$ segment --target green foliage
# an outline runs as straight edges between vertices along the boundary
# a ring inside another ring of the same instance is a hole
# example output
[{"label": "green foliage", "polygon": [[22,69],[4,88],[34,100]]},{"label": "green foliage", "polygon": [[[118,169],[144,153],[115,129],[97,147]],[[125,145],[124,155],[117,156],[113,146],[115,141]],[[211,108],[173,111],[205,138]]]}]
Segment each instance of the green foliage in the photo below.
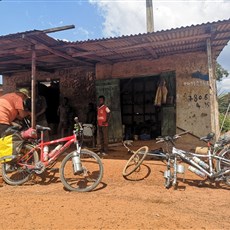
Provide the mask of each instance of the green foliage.
[{"label": "green foliage", "polygon": [[[226,118],[221,132],[224,133],[230,130],[230,118],[229,114]],[[221,128],[225,115],[226,114],[221,113],[220,114],[219,118],[220,126]]]},{"label": "green foliage", "polygon": [[220,126],[221,128],[226,112],[228,112],[227,116],[226,117],[225,121],[223,125],[222,131],[221,131],[222,133],[226,132],[230,130],[230,111],[227,111],[228,109],[230,101],[230,93],[224,95],[222,95],[218,97],[219,111],[220,113],[219,118]]},{"label": "green foliage", "polygon": [[216,79],[217,81],[221,81],[223,79],[221,78],[228,77],[229,74],[227,70],[226,70],[218,63],[216,63]]},{"label": "green foliage", "polygon": [[230,101],[230,93],[228,94],[220,95],[218,98],[219,112],[225,114],[229,105]]}]

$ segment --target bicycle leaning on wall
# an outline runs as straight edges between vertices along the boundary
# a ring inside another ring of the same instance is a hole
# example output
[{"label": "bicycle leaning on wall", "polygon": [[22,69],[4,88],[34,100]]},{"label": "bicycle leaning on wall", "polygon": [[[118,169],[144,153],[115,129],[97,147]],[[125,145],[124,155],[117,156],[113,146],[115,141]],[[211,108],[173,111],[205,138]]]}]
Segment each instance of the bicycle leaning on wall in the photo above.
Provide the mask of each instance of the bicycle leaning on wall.
[{"label": "bicycle leaning on wall", "polygon": [[[83,137],[83,129],[80,123],[76,117],[73,133],[73,135],[55,140],[44,142],[43,138],[45,130],[49,132],[50,128],[37,125],[35,130],[30,128],[29,130],[22,132],[22,136],[24,137],[25,141],[19,154],[10,157],[13,157],[10,161],[8,156],[0,160],[3,162],[2,169],[2,176],[5,182],[10,185],[20,185],[28,181],[33,174],[41,174],[48,168],[52,168],[57,161],[74,142],[76,150],[66,155],[61,163],[60,170],[60,178],[65,188],[71,191],[85,192],[90,191],[97,187],[101,181],[103,176],[103,166],[100,157],[95,153],[86,149],[82,149]],[[48,147],[54,145],[57,147],[50,151]],[[41,133],[39,141],[37,138],[37,132]]]}]

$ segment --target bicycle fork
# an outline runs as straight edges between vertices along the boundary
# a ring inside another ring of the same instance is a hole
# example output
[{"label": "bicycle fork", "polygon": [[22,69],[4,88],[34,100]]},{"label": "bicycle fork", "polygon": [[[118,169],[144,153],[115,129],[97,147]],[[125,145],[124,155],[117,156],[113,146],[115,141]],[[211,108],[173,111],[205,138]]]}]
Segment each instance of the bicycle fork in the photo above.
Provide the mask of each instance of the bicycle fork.
[{"label": "bicycle fork", "polygon": [[177,186],[177,157],[175,154],[174,158],[173,167],[174,171],[173,174],[173,179],[172,186],[175,187]]},{"label": "bicycle fork", "polygon": [[165,183],[165,187],[168,188],[170,187],[172,175],[171,177],[171,162],[170,155],[168,155],[167,164],[167,169],[164,173]]}]

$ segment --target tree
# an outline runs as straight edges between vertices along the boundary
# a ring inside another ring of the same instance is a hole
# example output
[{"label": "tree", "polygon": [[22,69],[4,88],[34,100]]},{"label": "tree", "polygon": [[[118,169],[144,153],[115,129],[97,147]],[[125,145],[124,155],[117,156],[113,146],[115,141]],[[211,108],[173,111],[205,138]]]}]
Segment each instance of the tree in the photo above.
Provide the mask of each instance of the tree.
[{"label": "tree", "polygon": [[217,81],[221,81],[223,78],[228,77],[229,74],[227,70],[226,70],[218,63],[216,63],[216,79]]},{"label": "tree", "polygon": [[[230,93],[223,95],[221,95],[218,97],[219,111],[220,112],[219,117],[220,127],[222,127],[222,128],[221,132],[223,133],[229,131],[230,129],[230,118],[229,109],[230,97]],[[223,128],[222,126],[223,124]]]}]

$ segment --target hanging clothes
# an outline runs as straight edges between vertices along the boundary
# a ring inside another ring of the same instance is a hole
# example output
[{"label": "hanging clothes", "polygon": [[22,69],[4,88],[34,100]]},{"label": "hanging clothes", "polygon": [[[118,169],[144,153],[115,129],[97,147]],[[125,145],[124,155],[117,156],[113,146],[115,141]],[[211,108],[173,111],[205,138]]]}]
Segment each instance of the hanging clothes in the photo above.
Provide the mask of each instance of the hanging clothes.
[{"label": "hanging clothes", "polygon": [[161,106],[162,104],[166,104],[167,97],[168,91],[167,89],[165,80],[161,80],[157,89],[154,103],[155,106]]}]

